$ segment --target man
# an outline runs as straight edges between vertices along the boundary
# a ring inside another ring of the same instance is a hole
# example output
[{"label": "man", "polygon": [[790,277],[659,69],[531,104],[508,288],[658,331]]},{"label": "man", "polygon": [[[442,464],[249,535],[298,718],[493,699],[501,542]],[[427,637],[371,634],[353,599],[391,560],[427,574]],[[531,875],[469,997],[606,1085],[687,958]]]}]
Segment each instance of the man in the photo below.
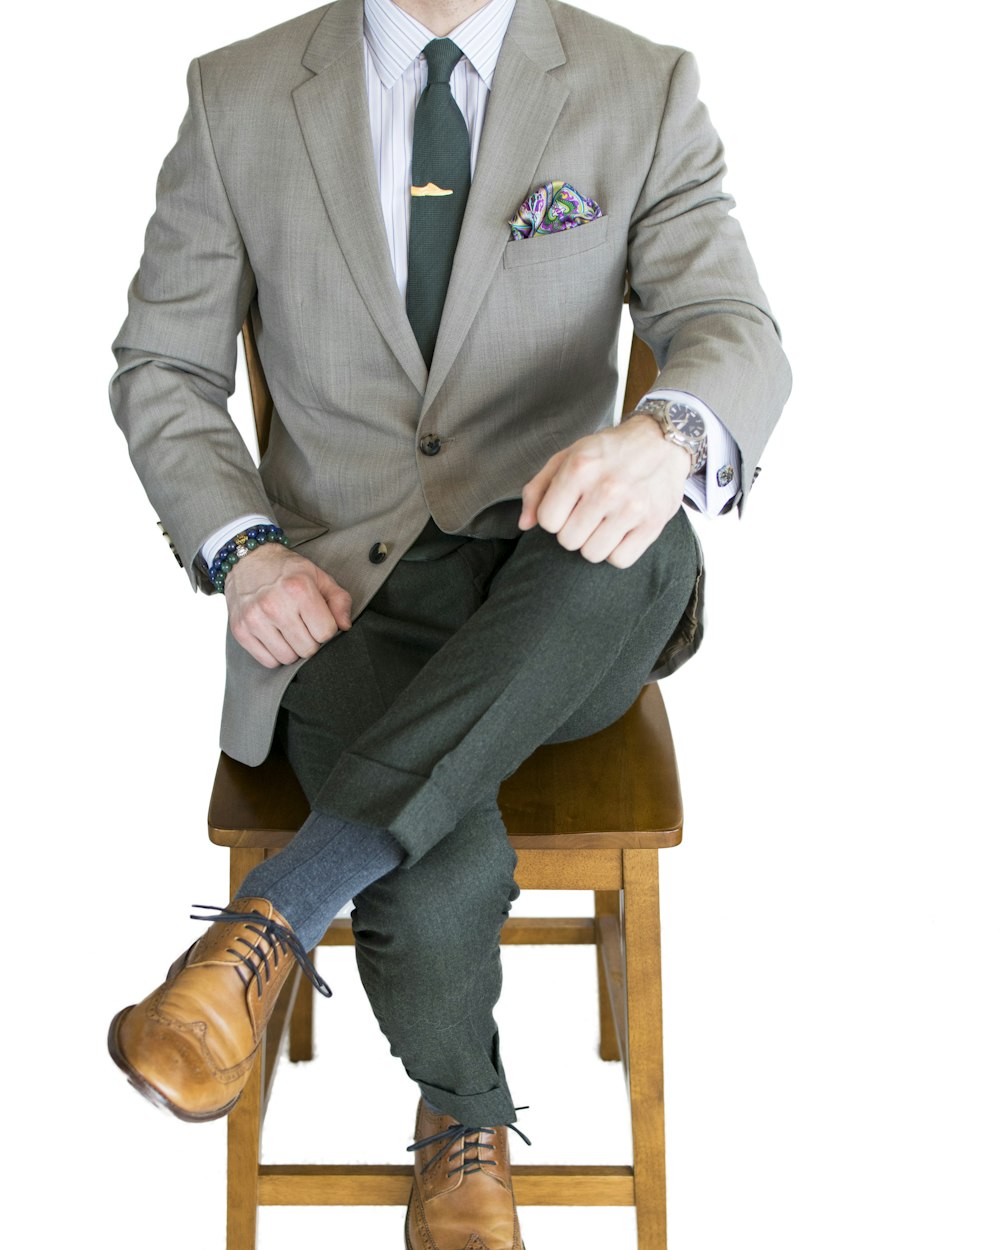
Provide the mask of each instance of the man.
[{"label": "man", "polygon": [[[500,991],[499,931],[515,896],[514,856],[495,802],[498,786],[539,744],[585,736],[618,718],[650,677],[665,675],[696,647],[701,555],[680,501],[714,513],[740,506],[791,384],[777,331],[722,183],[723,150],[700,102],[692,57],[554,0],[340,0],[191,62],[188,109],[158,181],[157,202],[115,349],[111,402],[136,468],[194,586],[225,593],[229,614],[222,749],[252,766],[263,761],[276,737],[310,798],[311,815],[289,847],[257,868],[151,995],[115,1015],[108,1038],[112,1055],[143,1094],[186,1120],[224,1116],[238,1099],[260,1036],[294,959],[328,993],[306,954],[349,899],[361,977],[380,1025],[420,1089],[406,1237],[413,1250],[521,1247],[505,1138],[515,1119],[492,1012]],[[250,314],[276,411],[258,470],[228,417],[239,327]],[[616,343],[625,291],[636,328],[657,356],[657,383],[633,415],[614,426]]]}]

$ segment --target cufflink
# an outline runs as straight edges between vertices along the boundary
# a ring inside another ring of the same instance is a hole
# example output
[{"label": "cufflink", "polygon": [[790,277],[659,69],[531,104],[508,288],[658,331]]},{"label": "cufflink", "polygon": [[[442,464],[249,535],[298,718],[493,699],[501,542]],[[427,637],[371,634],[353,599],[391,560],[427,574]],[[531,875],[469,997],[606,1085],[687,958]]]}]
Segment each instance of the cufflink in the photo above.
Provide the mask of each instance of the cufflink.
[{"label": "cufflink", "polygon": [[735,476],[735,471],[732,465],[725,465],[717,471],[716,477],[717,485],[721,488],[729,485],[733,480]]}]

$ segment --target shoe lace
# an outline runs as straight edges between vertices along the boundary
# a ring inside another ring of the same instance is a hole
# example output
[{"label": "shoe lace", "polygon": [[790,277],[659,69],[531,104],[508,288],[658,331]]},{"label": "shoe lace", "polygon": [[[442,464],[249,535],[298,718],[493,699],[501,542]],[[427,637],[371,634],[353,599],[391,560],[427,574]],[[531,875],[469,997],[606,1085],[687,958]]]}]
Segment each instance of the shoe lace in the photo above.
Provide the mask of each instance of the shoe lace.
[{"label": "shoe lace", "polygon": [[[457,1158],[462,1160],[447,1172],[448,1178],[458,1170],[466,1174],[482,1170],[481,1164],[497,1166],[496,1159],[479,1159],[476,1153],[480,1147],[487,1149],[495,1149],[495,1143],[481,1140],[480,1134],[495,1134],[495,1127],[473,1126],[456,1123],[441,1131],[408,1145],[407,1150],[413,1152],[439,1141],[443,1143],[434,1155],[423,1164],[421,1172],[425,1171],[454,1145],[459,1147],[447,1155],[449,1162]],[[509,1123],[504,1126],[512,1129],[530,1146],[530,1141],[516,1125]],[[525,1107],[516,1107],[515,1111],[529,1109]]]},{"label": "shoe lace", "polygon": [[222,921],[240,921],[258,938],[253,942],[240,935],[235,941],[247,950],[226,949],[248,970],[249,975],[245,975],[239,966],[236,971],[244,985],[249,987],[251,980],[255,981],[259,998],[263,995],[264,982],[269,981],[272,963],[276,970],[280,953],[292,955],[312,985],[325,997],[332,997],[331,989],[315,968],[300,940],[291,929],[258,911],[244,912],[204,905],[194,904],[195,909],[214,913],[207,915],[191,915],[191,919],[209,922]]}]

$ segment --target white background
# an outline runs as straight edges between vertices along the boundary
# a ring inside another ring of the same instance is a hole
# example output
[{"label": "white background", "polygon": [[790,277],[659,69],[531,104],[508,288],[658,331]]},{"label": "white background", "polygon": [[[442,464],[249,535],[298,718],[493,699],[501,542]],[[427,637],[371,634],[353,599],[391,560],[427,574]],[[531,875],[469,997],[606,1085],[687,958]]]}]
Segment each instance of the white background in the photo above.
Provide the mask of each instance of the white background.
[{"label": "white background", "polygon": [[[998,1247],[998,1149],[996,704],[994,498],[997,487],[995,133],[987,124],[987,41],[968,4],[735,2],[668,6],[648,0],[587,0],[584,7],[697,54],[708,108],[728,147],[729,187],[784,335],[796,382],[744,518],[700,523],[709,565],[708,636],[700,656],[664,685],[687,800],[685,844],[662,855],[671,1250]],[[106,403],[111,351],[153,203],[155,177],[185,109],[184,71],[191,58],[304,11],[294,0],[50,3],[5,21],[5,318],[7,837],[5,1147],[13,1157],[9,1204],[24,1201],[19,1244],[218,1248],[224,1239],[224,1125],[187,1126],[152,1111],[130,1091],[104,1051],[111,1014],[149,991],[192,935],[188,904],[226,901],[226,856],[204,836],[222,685],[224,605],[192,593],[158,533]],[[516,1162],[629,1160],[621,1069],[596,1059],[592,950],[505,953],[506,985],[499,1009],[506,1064],[531,1150],[513,1138]],[[328,952],[323,969],[337,980],[335,1000],[319,1004],[321,1063],[281,1073],[268,1149],[310,1159],[406,1159],[416,1095],[371,1018],[349,952]],[[400,1209],[266,1211],[260,1245],[401,1247]],[[631,1211],[522,1209],[530,1250],[635,1246]],[[561,902],[572,914],[582,899],[522,895],[521,915]]]}]

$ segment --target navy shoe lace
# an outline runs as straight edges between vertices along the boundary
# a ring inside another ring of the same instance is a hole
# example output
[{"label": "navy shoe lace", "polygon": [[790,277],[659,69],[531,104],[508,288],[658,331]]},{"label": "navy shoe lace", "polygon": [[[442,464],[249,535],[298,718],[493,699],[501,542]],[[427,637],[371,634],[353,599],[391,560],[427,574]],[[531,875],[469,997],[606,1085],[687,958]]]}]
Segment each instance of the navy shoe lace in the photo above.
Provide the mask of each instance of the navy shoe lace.
[{"label": "navy shoe lace", "polygon": [[[436,1153],[422,1166],[421,1173],[425,1171],[447,1151],[461,1140],[462,1145],[448,1154],[448,1162],[460,1157],[462,1161],[446,1173],[448,1177],[460,1170],[466,1174],[482,1170],[481,1164],[497,1166],[495,1159],[479,1159],[474,1153],[470,1158],[470,1153],[480,1148],[495,1149],[495,1143],[480,1140],[480,1134],[493,1134],[497,1130],[493,1127],[473,1126],[456,1123],[443,1130],[407,1146],[407,1150],[413,1152],[439,1141],[443,1143]],[[512,1129],[530,1146],[530,1141],[516,1125],[509,1123],[504,1126]],[[516,1107],[515,1111],[529,1109],[525,1107]]]},{"label": "navy shoe lace", "polygon": [[332,997],[331,989],[315,968],[300,940],[290,929],[275,920],[265,917],[259,911],[243,912],[197,904],[192,906],[201,910],[215,912],[209,915],[191,915],[191,919],[209,922],[222,921],[242,921],[257,937],[257,942],[252,942],[241,936],[235,939],[246,951],[227,948],[227,952],[236,957],[246,968],[250,975],[245,977],[240,967],[236,968],[237,974],[248,988],[252,980],[256,982],[258,997],[262,996],[264,982],[270,979],[271,962],[277,968],[279,952],[292,955],[314,987],[325,997]]}]

